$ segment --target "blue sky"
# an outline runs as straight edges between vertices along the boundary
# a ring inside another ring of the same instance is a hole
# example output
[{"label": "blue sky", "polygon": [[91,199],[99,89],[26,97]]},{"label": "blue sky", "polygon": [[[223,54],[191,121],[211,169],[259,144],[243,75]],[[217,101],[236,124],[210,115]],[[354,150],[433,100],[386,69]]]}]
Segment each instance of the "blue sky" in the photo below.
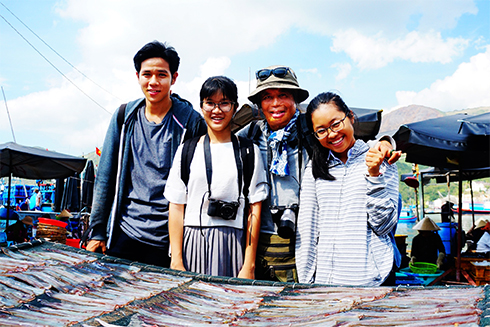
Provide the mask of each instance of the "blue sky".
[{"label": "blue sky", "polygon": [[[241,104],[247,103],[247,96],[255,87],[254,72],[259,69],[274,64],[288,65],[295,70],[301,86],[310,91],[310,98],[323,91],[337,90],[349,106],[382,109],[386,112],[402,106],[416,104],[449,111],[490,105],[490,1],[452,0],[344,0],[262,1],[216,0],[203,1],[167,0],[82,0],[65,1],[43,0],[0,0],[0,85],[4,90],[17,142],[24,145],[37,146],[75,155],[82,155],[102,146],[110,116],[120,104],[142,96],[135,75],[131,57],[147,42],[154,40],[165,41],[176,48],[181,58],[180,74],[172,90],[192,102],[198,110],[198,92],[203,81],[211,75],[227,75],[238,84]],[[0,143],[13,140],[3,98],[0,108]],[[24,26],[15,16],[66,59],[76,70],[60,58]],[[24,36],[51,64],[27,43]],[[61,71],[70,81],[64,78],[57,70]]]}]

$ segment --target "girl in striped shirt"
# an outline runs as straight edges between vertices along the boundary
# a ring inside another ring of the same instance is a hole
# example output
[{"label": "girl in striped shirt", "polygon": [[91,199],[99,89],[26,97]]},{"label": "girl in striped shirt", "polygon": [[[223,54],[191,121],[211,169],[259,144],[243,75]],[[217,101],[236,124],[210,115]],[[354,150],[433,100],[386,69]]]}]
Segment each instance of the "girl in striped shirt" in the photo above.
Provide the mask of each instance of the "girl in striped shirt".
[{"label": "girl in striped shirt", "polygon": [[389,274],[393,263],[393,246],[389,236],[390,231],[396,227],[398,199],[398,177],[396,165],[388,164],[383,155],[377,148],[371,148],[363,141],[355,138],[355,115],[337,94],[328,92],[320,94],[311,101],[307,109],[307,120],[317,140],[314,145],[313,155],[304,175],[300,197],[300,207],[297,226],[296,255],[296,263],[300,282],[339,285],[352,285],[379,286]]}]

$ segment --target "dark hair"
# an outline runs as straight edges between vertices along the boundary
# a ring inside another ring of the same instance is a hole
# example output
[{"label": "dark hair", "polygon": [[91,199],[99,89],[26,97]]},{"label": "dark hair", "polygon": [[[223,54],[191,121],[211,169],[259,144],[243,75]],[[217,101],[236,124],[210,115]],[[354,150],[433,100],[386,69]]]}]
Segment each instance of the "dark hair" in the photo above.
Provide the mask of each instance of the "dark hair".
[{"label": "dark hair", "polygon": [[[309,129],[313,132],[312,117],[312,113],[318,109],[320,105],[331,103],[336,106],[338,110],[345,113],[350,118],[354,117],[353,112],[348,107],[339,95],[331,92],[324,92],[316,96],[308,105],[306,111],[306,121]],[[327,161],[328,161],[330,154],[330,150],[321,145],[321,144],[317,138],[313,137],[312,148],[312,172],[315,179],[319,178],[327,180],[334,180],[335,178],[329,173]]]},{"label": "dark hair", "polygon": [[215,94],[216,92],[221,91],[224,97],[238,105],[238,92],[236,84],[229,78],[224,76],[214,76],[210,77],[204,82],[200,91],[200,99],[201,103],[205,99]]},{"label": "dark hair", "polygon": [[133,59],[135,68],[138,73],[140,72],[142,62],[148,59],[153,58],[161,58],[168,62],[172,77],[175,72],[177,72],[180,63],[180,59],[174,48],[155,40],[155,41],[148,43],[141,48],[136,54]]}]

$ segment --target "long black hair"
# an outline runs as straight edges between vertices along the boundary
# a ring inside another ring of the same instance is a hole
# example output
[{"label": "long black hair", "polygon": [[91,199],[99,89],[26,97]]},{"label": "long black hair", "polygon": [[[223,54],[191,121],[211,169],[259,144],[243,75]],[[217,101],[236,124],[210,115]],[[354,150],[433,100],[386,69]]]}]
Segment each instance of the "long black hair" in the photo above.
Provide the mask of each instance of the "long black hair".
[{"label": "long black hair", "polygon": [[[306,121],[309,129],[313,132],[312,115],[322,104],[327,104],[331,103],[336,106],[338,110],[345,113],[348,118],[353,118],[354,116],[353,112],[348,107],[339,95],[331,92],[324,92],[316,96],[309,104],[306,110]],[[321,144],[317,138],[313,137],[315,139],[312,143],[312,172],[315,179],[319,178],[327,180],[333,180],[336,178],[329,173],[327,161],[328,161],[330,154],[330,150],[321,145]]]}]

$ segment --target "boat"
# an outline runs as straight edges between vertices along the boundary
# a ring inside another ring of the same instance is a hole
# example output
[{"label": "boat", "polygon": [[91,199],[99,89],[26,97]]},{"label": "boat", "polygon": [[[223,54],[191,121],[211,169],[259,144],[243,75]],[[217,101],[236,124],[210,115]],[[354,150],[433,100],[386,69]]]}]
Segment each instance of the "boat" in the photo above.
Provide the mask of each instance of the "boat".
[{"label": "boat", "polygon": [[402,223],[412,223],[416,221],[417,217],[415,213],[414,212],[414,206],[411,206],[407,207],[403,207],[401,210],[399,218],[399,222]]},{"label": "boat", "polygon": [[[490,214],[490,201],[485,201],[487,202],[474,202],[473,205],[474,213],[479,214]],[[469,202],[463,201],[462,206],[462,212],[465,213],[471,213],[472,204]],[[453,206],[453,210],[456,214],[457,213],[459,212],[457,203]]]}]

